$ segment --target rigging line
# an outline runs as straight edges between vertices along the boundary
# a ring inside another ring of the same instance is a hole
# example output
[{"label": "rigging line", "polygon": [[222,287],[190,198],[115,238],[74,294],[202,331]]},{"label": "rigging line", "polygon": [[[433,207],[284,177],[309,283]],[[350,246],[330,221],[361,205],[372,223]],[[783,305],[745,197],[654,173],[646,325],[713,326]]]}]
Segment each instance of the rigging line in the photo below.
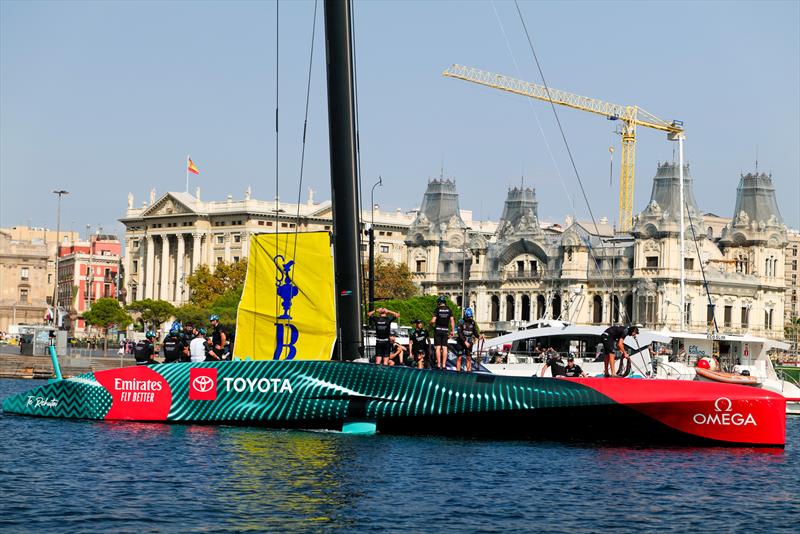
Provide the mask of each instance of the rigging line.
[{"label": "rigging line", "polygon": [[304,172],[304,159],[306,147],[308,117],[309,109],[311,83],[315,38],[315,32],[317,16],[318,0],[315,0],[312,26],[310,51],[305,108],[300,166],[296,216],[295,223],[294,245],[292,257],[295,260],[297,249],[297,240],[300,224],[300,205]]},{"label": "rigging line", "polygon": [[[715,306],[712,301],[708,283],[705,275],[705,271],[702,260],[692,218],[691,214],[688,208],[688,201],[684,197],[684,208],[686,209],[690,224],[690,227],[697,254],[703,280],[703,285],[707,295],[708,303],[714,312],[712,317],[716,334],[720,333],[716,319]],[[685,309],[680,311],[681,313],[685,314]],[[683,243],[681,243],[681,247],[683,247]]]},{"label": "rigging line", "polygon": [[[355,117],[356,139],[356,157],[358,192],[359,197],[357,203],[359,208],[357,226],[359,228],[358,235],[359,261],[359,284],[362,297],[360,303],[362,307],[361,313],[363,317],[368,309],[367,294],[365,290],[364,271],[364,260],[363,233],[361,222],[361,217],[363,213],[363,197],[361,174],[360,139],[359,108],[357,67],[357,60],[355,42],[356,38],[355,31],[356,26],[354,4],[351,4],[351,18],[352,22],[351,33],[351,48],[353,59],[353,73]],[[371,211],[374,206],[370,206]]]},{"label": "rigging line", "polygon": [[[526,99],[533,114],[547,151],[563,189],[572,209],[573,214],[577,220],[574,204],[568,190],[544,130],[533,103],[531,99]],[[523,79],[522,73],[512,48],[503,23],[496,8],[495,0],[491,0],[491,5],[496,19],[503,35],[507,49],[511,57],[518,78]]]},{"label": "rigging line", "polygon": [[[600,244],[604,251],[606,250],[604,241],[601,235],[578,170],[554,103],[553,103],[551,94],[536,53],[522,13],[517,0],[513,0],[517,11],[538,70],[547,94],[548,98],[572,166],[578,182]],[[593,259],[598,270],[601,271],[599,262],[592,251],[591,242],[589,239],[589,252]],[[600,271],[600,278],[606,290],[608,290],[608,284],[606,283],[605,276]],[[613,262],[612,264],[612,274],[613,272]]]},{"label": "rigging line", "polygon": [[[276,0],[276,17],[275,34],[276,52],[275,75],[275,92],[276,96],[275,105],[275,211],[275,254],[278,255],[279,249],[279,146],[279,0]],[[275,317],[279,317],[279,305],[278,294],[276,290],[275,295]],[[276,263],[276,268],[280,268]]]}]

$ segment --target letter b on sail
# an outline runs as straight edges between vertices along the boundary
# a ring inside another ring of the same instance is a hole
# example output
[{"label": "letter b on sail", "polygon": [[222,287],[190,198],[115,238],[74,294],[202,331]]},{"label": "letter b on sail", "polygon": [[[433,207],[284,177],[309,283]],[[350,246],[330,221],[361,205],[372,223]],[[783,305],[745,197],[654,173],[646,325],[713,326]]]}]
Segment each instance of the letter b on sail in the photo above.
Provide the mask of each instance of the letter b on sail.
[{"label": "letter b on sail", "polygon": [[[289,360],[295,359],[297,352],[296,344],[299,338],[299,331],[293,324],[281,324],[279,323],[275,325],[276,327],[276,339],[275,337],[276,347],[273,356],[274,360],[282,359],[281,357],[285,348],[288,351],[283,359]],[[288,329],[288,343],[286,339],[287,333]]]}]

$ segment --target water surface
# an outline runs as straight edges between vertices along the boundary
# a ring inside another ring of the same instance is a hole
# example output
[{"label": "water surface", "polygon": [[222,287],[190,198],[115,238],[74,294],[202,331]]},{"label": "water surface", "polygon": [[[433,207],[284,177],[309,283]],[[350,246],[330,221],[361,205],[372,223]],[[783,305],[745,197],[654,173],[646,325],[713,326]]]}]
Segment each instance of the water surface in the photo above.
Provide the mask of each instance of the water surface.
[{"label": "water surface", "polygon": [[[800,512],[800,418],[789,418],[786,450],[613,447],[599,445],[382,436],[359,437],[325,433],[262,430],[257,428],[76,421],[0,415],[0,531],[103,531],[126,532],[165,531],[360,531],[563,532],[567,531],[662,532],[797,532]],[[0,398],[35,387],[39,381],[0,380]]]}]

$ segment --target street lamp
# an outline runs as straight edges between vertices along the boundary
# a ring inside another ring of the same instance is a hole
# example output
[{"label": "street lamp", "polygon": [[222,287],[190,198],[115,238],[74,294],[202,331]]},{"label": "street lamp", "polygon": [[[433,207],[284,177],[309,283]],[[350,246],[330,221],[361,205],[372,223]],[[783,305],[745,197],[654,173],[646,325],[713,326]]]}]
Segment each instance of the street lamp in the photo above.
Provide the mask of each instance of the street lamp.
[{"label": "street lamp", "polygon": [[466,270],[467,248],[468,231],[470,231],[472,227],[464,227],[464,240],[462,249],[463,253],[462,264],[462,300],[461,313],[463,319],[465,311],[467,306],[466,297]]},{"label": "street lamp", "polygon": [[374,291],[375,272],[374,251],[374,246],[375,242],[374,237],[374,215],[375,211],[374,196],[375,187],[382,186],[382,178],[379,174],[379,180],[371,187],[371,223],[369,229],[367,230],[368,242],[368,258],[369,266],[368,264],[369,278],[368,289],[369,311],[373,311],[375,298]]},{"label": "street lamp", "polygon": [[70,193],[65,190],[54,190],[51,192],[58,196],[57,211],[57,237],[56,241],[55,278],[53,301],[54,315],[53,320],[53,324],[57,329],[58,325],[58,295],[59,263],[60,230],[60,222],[61,200],[62,196]]}]

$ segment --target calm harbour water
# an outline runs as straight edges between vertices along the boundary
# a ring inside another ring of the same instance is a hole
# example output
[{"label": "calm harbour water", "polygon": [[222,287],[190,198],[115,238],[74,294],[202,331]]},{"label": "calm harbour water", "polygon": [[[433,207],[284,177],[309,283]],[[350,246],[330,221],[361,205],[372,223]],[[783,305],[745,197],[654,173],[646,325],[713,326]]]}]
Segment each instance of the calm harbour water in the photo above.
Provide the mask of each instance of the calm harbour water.
[{"label": "calm harbour water", "polygon": [[[490,441],[382,436],[365,437],[252,428],[75,421],[0,415],[0,531],[74,532],[217,531],[496,531],[577,532],[596,531],[633,532],[797,532],[800,519],[800,418],[789,418],[786,450],[778,452],[753,449],[668,449],[607,447],[546,442]],[[0,398],[35,387],[39,381],[0,380]]]}]

